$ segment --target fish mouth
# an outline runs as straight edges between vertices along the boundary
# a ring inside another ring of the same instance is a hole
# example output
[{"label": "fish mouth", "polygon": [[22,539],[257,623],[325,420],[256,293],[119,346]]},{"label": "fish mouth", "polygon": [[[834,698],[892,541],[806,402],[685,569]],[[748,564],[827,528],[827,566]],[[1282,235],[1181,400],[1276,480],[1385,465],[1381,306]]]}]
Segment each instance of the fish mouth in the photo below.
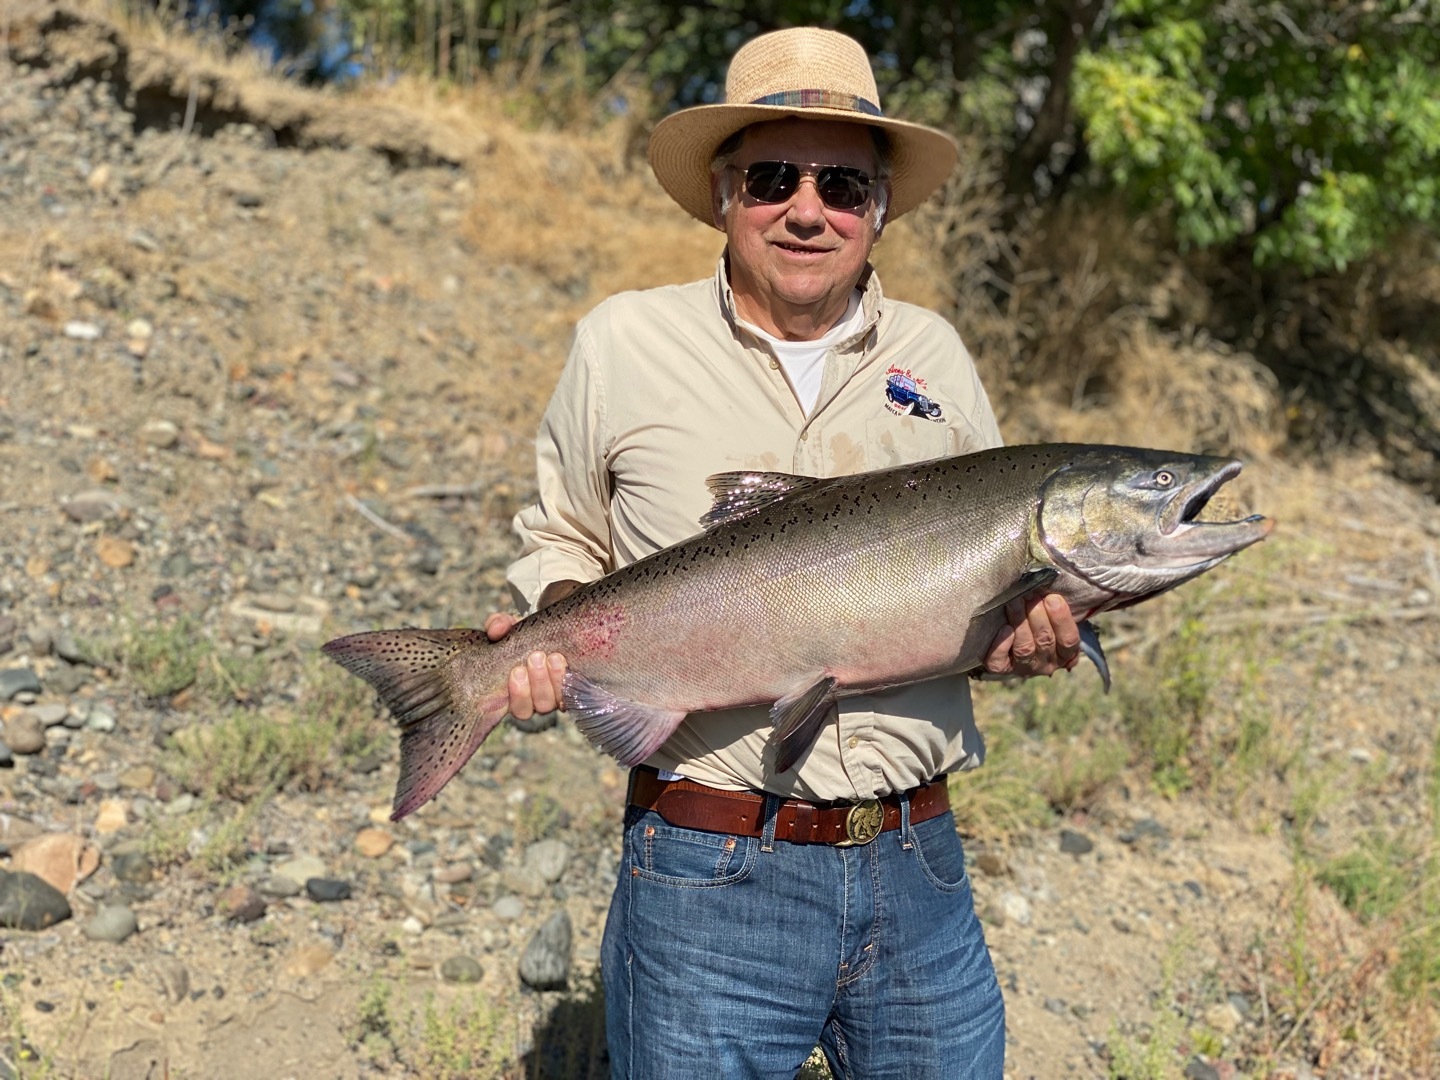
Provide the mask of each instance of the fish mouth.
[{"label": "fish mouth", "polygon": [[1173,559],[1200,561],[1220,560],[1266,537],[1274,527],[1273,520],[1257,514],[1234,520],[1211,520],[1200,517],[1220,488],[1242,472],[1242,464],[1232,459],[1177,491],[1161,512],[1158,531],[1158,542],[1146,546],[1146,553]]}]

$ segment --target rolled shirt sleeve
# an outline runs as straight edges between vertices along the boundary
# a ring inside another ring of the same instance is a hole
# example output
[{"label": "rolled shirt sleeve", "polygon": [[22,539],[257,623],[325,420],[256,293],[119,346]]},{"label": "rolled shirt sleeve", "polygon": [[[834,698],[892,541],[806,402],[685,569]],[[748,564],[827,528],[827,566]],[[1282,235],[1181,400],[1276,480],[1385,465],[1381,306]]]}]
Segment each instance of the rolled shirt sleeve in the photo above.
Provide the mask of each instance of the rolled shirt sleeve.
[{"label": "rolled shirt sleeve", "polygon": [[592,581],[614,570],[609,520],[611,489],[605,434],[605,392],[587,326],[582,322],[552,397],[545,412],[536,439],[538,501],[518,512],[512,523],[522,543],[521,555],[509,568],[507,578],[513,597],[522,611],[533,611],[545,586],[560,580]]}]

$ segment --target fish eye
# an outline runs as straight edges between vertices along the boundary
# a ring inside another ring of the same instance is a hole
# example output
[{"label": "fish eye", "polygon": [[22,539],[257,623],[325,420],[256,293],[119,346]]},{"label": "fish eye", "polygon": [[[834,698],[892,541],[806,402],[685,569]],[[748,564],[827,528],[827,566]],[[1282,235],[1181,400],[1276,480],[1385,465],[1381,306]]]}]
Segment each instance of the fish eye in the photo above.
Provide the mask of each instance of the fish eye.
[{"label": "fish eye", "polygon": [[1173,473],[1167,470],[1160,470],[1155,473],[1153,478],[1155,483],[1158,487],[1165,488],[1171,487],[1175,483],[1175,478]]}]

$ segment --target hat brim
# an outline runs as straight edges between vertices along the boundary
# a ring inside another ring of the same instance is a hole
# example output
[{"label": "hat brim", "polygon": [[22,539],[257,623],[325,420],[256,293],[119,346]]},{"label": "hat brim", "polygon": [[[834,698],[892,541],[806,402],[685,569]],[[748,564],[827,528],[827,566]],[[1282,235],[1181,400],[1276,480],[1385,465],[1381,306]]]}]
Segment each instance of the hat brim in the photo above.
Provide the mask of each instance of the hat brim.
[{"label": "hat brim", "polygon": [[714,227],[709,167],[717,149],[729,136],[753,124],[790,118],[841,122],[876,127],[887,133],[891,146],[890,196],[887,217],[890,221],[916,208],[945,182],[959,160],[958,144],[950,135],[928,126],[864,114],[841,108],[719,104],[692,107],[672,114],[656,124],[649,142],[649,160],[657,178],[669,195],[693,217]]}]

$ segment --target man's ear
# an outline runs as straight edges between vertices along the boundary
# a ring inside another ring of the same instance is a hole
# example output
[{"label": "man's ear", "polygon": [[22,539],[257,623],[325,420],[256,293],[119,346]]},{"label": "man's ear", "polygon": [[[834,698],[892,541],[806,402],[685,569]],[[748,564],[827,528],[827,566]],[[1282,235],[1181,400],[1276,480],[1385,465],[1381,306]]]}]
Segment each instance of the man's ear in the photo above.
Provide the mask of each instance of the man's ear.
[{"label": "man's ear", "polygon": [[884,184],[884,202],[877,202],[875,211],[876,215],[874,230],[874,235],[877,240],[881,237],[888,222],[888,217],[891,193],[889,189],[888,180]]},{"label": "man's ear", "polygon": [[712,221],[716,228],[724,232],[725,226],[723,203],[720,189],[721,177],[720,173],[712,171],[710,177],[710,186],[712,205]]}]

